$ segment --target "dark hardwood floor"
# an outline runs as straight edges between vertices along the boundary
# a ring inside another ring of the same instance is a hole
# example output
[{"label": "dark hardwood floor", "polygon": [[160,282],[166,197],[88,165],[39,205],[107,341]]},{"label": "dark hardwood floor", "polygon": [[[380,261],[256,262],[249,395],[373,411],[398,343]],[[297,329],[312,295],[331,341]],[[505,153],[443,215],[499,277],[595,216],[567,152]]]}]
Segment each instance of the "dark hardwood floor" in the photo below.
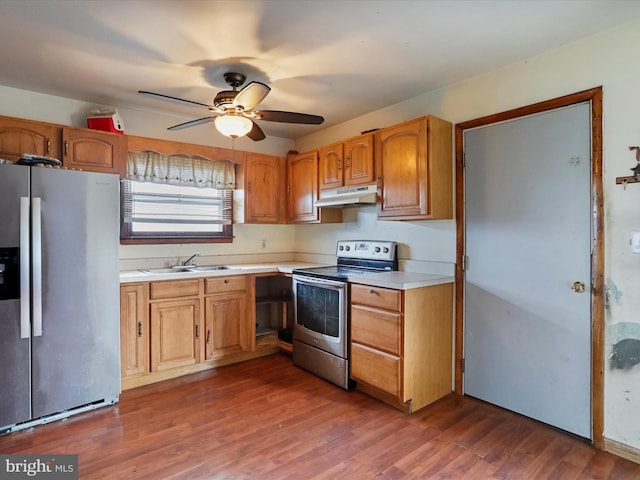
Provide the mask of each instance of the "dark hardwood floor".
[{"label": "dark hardwood floor", "polygon": [[421,478],[480,479],[640,479],[640,465],[597,450],[580,440],[520,416],[473,399],[452,394],[410,416],[404,414],[357,391],[347,392],[293,366],[288,356],[276,355],[123,392],[119,404],[49,424],[0,437],[0,453],[78,454],[80,479],[275,479],[280,480],[333,479],[416,479]]}]

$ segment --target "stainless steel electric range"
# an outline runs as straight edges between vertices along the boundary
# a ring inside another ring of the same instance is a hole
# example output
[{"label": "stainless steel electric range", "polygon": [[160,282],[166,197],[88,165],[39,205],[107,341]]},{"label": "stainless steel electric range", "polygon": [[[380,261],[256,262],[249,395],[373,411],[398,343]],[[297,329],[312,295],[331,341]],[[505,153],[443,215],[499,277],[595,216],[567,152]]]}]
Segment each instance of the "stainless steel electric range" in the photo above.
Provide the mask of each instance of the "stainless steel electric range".
[{"label": "stainless steel electric range", "polygon": [[398,270],[397,243],[390,241],[356,240],[338,241],[336,250],[337,264],[332,266],[298,269],[293,270],[293,288],[295,319],[293,331],[293,363],[345,389],[349,389],[351,385],[349,378],[349,302],[350,281],[355,281],[356,276]]}]

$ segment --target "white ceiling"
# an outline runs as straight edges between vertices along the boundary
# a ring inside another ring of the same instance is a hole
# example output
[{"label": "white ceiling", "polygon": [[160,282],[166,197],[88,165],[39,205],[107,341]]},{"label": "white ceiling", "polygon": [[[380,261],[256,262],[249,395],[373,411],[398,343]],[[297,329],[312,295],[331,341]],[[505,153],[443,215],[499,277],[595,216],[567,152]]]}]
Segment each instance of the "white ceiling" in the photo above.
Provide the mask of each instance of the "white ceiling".
[{"label": "white ceiling", "polygon": [[243,73],[250,79],[267,83],[273,89],[260,108],[308,113],[325,116],[325,124],[319,127],[259,122],[267,135],[295,138],[464,79],[543,53],[597,32],[640,17],[640,0],[613,0],[297,0],[0,0],[0,84],[100,104],[173,114],[176,123],[207,116],[206,109],[148,98],[136,92],[142,89],[210,104],[217,91],[228,88],[221,77],[227,70]]}]

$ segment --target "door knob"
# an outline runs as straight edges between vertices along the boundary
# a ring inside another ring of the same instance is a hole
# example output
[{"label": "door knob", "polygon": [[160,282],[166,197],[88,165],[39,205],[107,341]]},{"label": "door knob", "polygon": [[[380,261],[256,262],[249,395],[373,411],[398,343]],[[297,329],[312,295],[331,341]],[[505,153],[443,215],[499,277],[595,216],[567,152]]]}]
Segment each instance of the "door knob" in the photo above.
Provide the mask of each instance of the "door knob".
[{"label": "door knob", "polygon": [[585,290],[585,285],[583,282],[577,281],[571,285],[571,291],[575,293],[583,293]]}]

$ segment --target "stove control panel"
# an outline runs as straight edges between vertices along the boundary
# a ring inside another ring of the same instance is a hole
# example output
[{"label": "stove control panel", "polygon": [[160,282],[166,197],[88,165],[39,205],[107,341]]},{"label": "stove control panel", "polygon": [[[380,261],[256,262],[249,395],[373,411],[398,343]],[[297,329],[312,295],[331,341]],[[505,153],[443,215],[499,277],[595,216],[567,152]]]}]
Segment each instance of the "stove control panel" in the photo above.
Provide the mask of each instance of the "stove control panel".
[{"label": "stove control panel", "polygon": [[347,240],[343,241],[338,241],[336,255],[340,257],[377,260],[387,260],[391,261],[395,260],[396,250],[396,242],[390,241],[355,240]]}]

